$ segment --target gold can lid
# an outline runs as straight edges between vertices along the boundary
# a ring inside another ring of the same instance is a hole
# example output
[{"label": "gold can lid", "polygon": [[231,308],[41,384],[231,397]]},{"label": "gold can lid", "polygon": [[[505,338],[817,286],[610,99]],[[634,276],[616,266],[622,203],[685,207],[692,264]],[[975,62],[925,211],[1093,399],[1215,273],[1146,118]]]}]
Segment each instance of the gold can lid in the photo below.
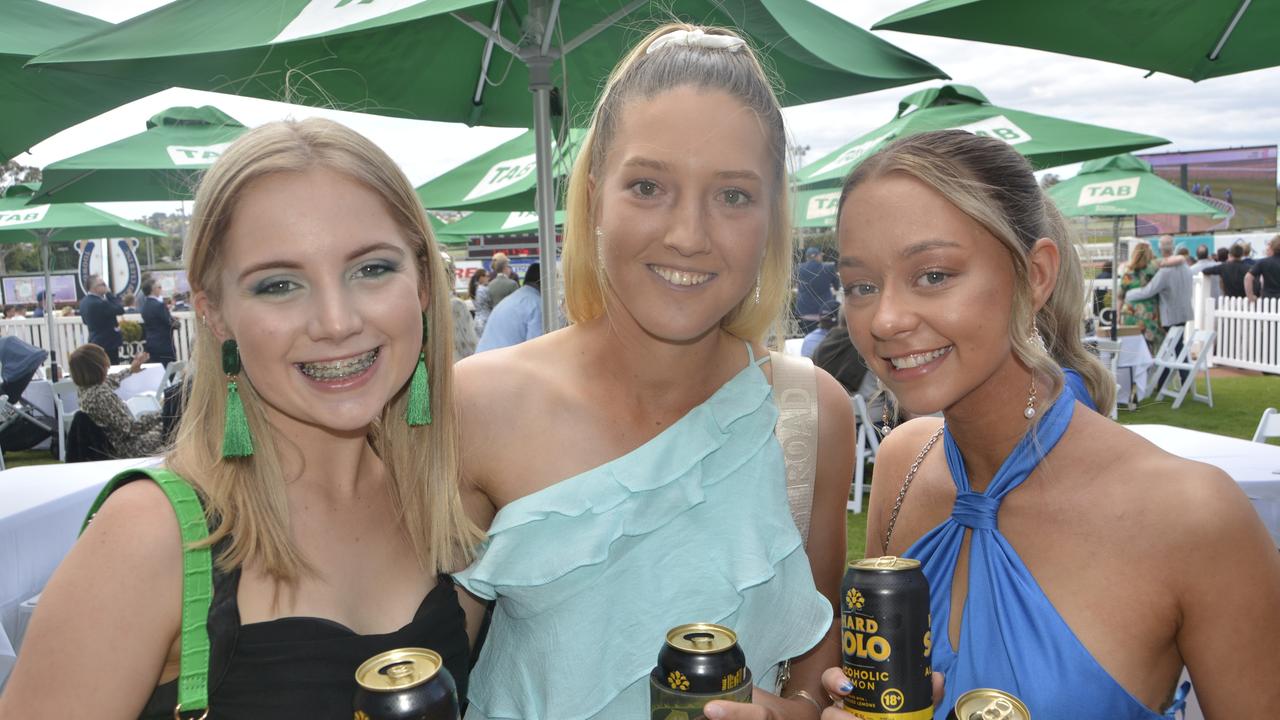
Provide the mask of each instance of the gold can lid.
[{"label": "gold can lid", "polygon": [[1012,694],[996,689],[983,688],[971,690],[959,696],[955,706],[955,716],[960,720],[1031,720],[1031,715],[1025,704]]},{"label": "gold can lid", "polygon": [[422,648],[401,648],[380,653],[361,664],[355,675],[356,682],[364,689],[376,692],[396,691],[417,686],[429,680],[437,674],[443,665],[443,658],[434,651]]},{"label": "gold can lid", "polygon": [[849,566],[856,569],[865,570],[873,570],[892,571],[916,569],[920,567],[920,562],[915,559],[892,556],[882,556],[877,558],[866,558],[852,562]]},{"label": "gold can lid", "polygon": [[737,636],[732,630],[724,626],[710,623],[693,623],[675,627],[667,632],[666,644],[683,652],[695,654],[709,654],[722,652],[731,648],[737,644]]}]

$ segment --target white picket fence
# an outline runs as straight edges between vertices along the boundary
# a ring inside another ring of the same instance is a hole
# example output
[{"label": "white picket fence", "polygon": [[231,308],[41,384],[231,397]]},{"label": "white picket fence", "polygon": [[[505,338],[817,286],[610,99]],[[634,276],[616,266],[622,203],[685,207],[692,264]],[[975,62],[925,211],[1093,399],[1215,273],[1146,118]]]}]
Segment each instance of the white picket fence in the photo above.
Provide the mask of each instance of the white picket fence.
[{"label": "white picket fence", "polygon": [[1210,298],[1200,327],[1217,331],[1213,359],[1215,364],[1280,374],[1280,298],[1263,299],[1250,302],[1247,298]]},{"label": "white picket fence", "polygon": [[[56,357],[64,372],[66,371],[66,357],[76,348],[88,341],[88,330],[79,316],[67,317],[56,316],[54,320],[53,337],[48,339],[48,325],[45,318],[27,318],[0,320],[0,335],[16,336],[31,344],[49,351]],[[175,332],[175,348],[178,360],[189,359],[195,321],[194,313],[187,311],[173,312],[173,318],[181,324]],[[142,342],[124,343],[120,351],[121,358],[131,358],[142,349]],[[138,314],[126,314],[120,319],[141,324],[143,318]]]}]

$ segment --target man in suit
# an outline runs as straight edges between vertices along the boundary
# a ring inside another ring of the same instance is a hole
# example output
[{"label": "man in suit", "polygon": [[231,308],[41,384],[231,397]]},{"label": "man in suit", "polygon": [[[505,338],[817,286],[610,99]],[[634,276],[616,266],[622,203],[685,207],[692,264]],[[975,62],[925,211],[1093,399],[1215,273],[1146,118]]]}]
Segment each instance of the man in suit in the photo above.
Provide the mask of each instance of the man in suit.
[{"label": "man in suit", "polygon": [[117,317],[124,314],[125,310],[120,300],[108,291],[107,284],[100,276],[91,275],[87,283],[88,293],[80,302],[79,311],[83,321],[89,331],[88,342],[98,345],[105,350],[113,365],[119,364],[119,349],[122,344],[122,335],[117,323]]},{"label": "man in suit", "polygon": [[141,282],[142,299],[141,310],[143,321],[144,341],[145,349],[153,362],[159,362],[166,367],[171,362],[177,360],[173,340],[174,319],[160,296],[160,287],[154,278],[148,277]]}]

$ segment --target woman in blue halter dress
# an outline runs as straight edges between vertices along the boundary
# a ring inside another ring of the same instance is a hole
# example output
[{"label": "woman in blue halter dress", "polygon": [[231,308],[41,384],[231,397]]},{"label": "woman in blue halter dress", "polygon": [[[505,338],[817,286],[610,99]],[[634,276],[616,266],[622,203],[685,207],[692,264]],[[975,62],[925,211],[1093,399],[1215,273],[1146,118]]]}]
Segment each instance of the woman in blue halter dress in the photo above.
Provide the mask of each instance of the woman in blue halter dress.
[{"label": "woman in blue halter dress", "polygon": [[[1178,711],[1185,688],[1175,688],[1185,665],[1207,718],[1275,717],[1280,711],[1280,685],[1275,682],[1280,623],[1280,556],[1244,494],[1221,470],[1170,456],[1102,416],[1114,404],[1114,381],[1081,344],[1082,276],[1060,215],[1042,194],[1025,159],[1003,142],[956,130],[907,137],[865,161],[847,180],[840,207],[841,274],[852,341],[902,407],[914,414],[943,413],[943,420],[922,417],[893,430],[880,445],[868,518],[868,552],[918,558],[931,588],[934,669],[945,676],[945,696],[932,715],[943,720],[962,692],[993,687],[1020,697],[1036,720],[1153,720]],[[838,669],[823,676],[829,691],[845,692]],[[823,720],[841,717],[831,708]]]},{"label": "woman in blue halter dress", "polygon": [[[780,413],[771,384],[777,372],[760,339],[788,305],[791,244],[786,213],[785,135],[778,106],[752,51],[727,31],[676,25],[654,31],[616,71],[578,158],[569,189],[563,262],[569,327],[514,347],[477,354],[458,365],[459,392],[469,398],[463,411],[464,496],[489,536],[473,565],[454,577],[477,598],[494,601],[491,624],[471,677],[467,720],[625,720],[648,717],[648,677],[670,628],[690,622],[719,622],[737,632],[756,686],[752,705],[721,702],[706,707],[707,717],[735,720],[817,720],[821,671],[839,660],[832,608],[845,560],[844,516],[852,468],[853,422],[844,390],[825,373],[816,373],[817,449],[812,521],[806,542],[788,503],[788,476],[805,474],[800,463],[788,466],[775,431]],[[780,665],[790,659],[790,681],[780,682]]]}]

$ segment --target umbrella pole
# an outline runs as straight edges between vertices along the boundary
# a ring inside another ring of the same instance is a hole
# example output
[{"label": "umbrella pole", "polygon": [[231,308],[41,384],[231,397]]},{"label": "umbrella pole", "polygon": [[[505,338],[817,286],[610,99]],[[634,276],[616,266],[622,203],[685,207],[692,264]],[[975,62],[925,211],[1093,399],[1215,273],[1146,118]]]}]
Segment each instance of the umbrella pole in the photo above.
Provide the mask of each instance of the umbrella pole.
[{"label": "umbrella pole", "polygon": [[541,273],[541,297],[543,332],[548,333],[559,328],[558,297],[558,280],[555,220],[555,193],[553,183],[551,140],[550,96],[552,85],[550,78],[551,59],[543,55],[530,59],[528,64],[530,77],[529,86],[533,94],[536,171],[536,210],[538,217],[539,250]]},{"label": "umbrella pole", "polygon": [[[46,342],[49,352],[49,360],[51,364],[56,362],[55,353],[55,344],[53,306],[53,294],[51,284],[50,249],[50,239],[53,231],[40,231],[40,247],[42,267],[44,272],[44,314],[46,322]],[[50,380],[54,379],[50,371]]]},{"label": "umbrella pole", "polygon": [[1119,291],[1120,287],[1119,276],[1120,259],[1119,246],[1119,238],[1120,216],[1113,218],[1113,255],[1112,278],[1113,320],[1111,326],[1110,339],[1115,342],[1118,338],[1118,327],[1121,321],[1121,304]]}]

